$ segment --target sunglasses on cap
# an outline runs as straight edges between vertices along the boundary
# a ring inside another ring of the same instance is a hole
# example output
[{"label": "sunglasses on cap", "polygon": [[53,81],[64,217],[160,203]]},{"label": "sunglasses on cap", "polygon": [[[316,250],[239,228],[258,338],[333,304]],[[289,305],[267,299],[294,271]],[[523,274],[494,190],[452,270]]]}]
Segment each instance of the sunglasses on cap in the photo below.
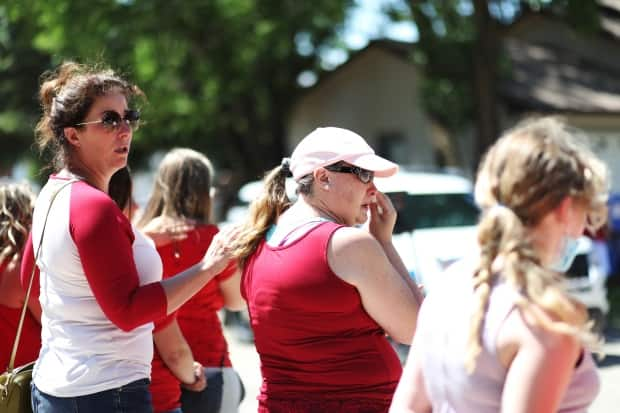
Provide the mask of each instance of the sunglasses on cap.
[{"label": "sunglasses on cap", "polygon": [[107,132],[118,131],[121,127],[124,121],[134,132],[140,127],[140,112],[137,110],[126,110],[123,118],[117,111],[104,111],[100,120],[78,123],[73,126],[82,126],[92,124],[101,124]]},{"label": "sunglasses on cap", "polygon": [[365,184],[370,183],[374,178],[374,172],[355,166],[345,164],[341,163],[337,163],[323,167],[327,170],[332,172],[347,173],[351,173],[357,176],[360,181]]}]

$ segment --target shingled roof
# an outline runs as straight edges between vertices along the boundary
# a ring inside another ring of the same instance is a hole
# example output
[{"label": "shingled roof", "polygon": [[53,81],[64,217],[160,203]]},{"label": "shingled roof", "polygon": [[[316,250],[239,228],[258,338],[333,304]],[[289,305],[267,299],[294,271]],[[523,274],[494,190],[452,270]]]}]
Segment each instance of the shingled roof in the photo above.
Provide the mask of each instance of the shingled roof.
[{"label": "shingled roof", "polygon": [[[617,60],[610,59],[611,56],[598,53],[571,44],[571,40],[567,38],[563,45],[542,39],[536,41],[517,35],[512,37],[509,30],[505,39],[503,49],[510,63],[510,75],[500,81],[500,90],[505,103],[522,110],[587,113],[620,113],[620,66]],[[601,12],[601,31],[590,41],[611,42],[615,49],[608,52],[616,54],[620,49],[620,1],[610,0],[599,0]],[[524,16],[524,19],[536,19],[535,24],[542,24],[540,20],[553,19],[551,16]],[[518,21],[515,25],[524,24]]]}]

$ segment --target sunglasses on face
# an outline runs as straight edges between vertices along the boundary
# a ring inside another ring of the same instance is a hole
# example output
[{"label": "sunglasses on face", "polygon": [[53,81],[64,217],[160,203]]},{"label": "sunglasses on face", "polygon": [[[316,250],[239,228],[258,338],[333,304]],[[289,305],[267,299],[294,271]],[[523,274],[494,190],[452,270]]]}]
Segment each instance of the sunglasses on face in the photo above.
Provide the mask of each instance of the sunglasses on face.
[{"label": "sunglasses on face", "polygon": [[374,180],[374,172],[360,168],[356,166],[349,165],[343,164],[334,164],[323,167],[327,170],[332,172],[347,173],[351,173],[357,176],[357,177],[362,183],[366,184]]},{"label": "sunglasses on face", "polygon": [[126,123],[134,132],[140,127],[140,112],[137,110],[126,110],[123,118],[117,111],[104,111],[100,120],[79,123],[74,126],[82,126],[92,124],[101,124],[107,132],[118,131],[121,127],[123,122]]}]

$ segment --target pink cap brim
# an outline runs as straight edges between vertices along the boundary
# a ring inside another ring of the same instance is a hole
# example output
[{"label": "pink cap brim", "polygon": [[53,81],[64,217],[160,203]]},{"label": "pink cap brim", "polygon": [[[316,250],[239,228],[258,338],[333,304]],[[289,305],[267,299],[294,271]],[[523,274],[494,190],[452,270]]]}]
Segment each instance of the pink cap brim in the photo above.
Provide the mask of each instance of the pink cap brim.
[{"label": "pink cap brim", "polygon": [[376,177],[389,177],[397,173],[399,168],[398,165],[386,159],[374,154],[365,154],[363,155],[359,155],[342,158],[343,161],[367,170],[374,172]]}]

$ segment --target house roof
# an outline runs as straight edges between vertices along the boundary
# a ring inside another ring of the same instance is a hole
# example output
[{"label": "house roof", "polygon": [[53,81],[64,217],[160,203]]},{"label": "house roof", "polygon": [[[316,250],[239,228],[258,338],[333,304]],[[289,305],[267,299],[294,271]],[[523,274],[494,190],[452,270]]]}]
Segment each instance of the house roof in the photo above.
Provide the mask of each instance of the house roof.
[{"label": "house roof", "polygon": [[388,52],[405,61],[410,62],[413,66],[413,61],[409,57],[413,49],[414,43],[399,41],[388,39],[378,39],[376,40],[372,40],[362,49],[352,52],[348,59],[342,64],[338,66],[333,70],[321,73],[315,84],[307,88],[303,91],[302,96],[312,92],[315,89],[321,85],[324,81],[343,69],[349,66],[358,59],[358,58],[372,49],[379,48]]},{"label": "house roof", "polygon": [[[609,56],[574,46],[569,38],[565,38],[564,44],[541,39],[537,41],[524,39],[520,34],[528,24],[538,24],[554,21],[566,26],[566,23],[549,15],[533,14],[526,14],[505,33],[504,51],[510,63],[510,76],[500,80],[500,92],[507,103],[522,110],[585,113],[620,113],[620,83],[618,79],[620,68],[618,62],[612,62]],[[620,0],[599,0],[599,8],[601,12],[601,30],[590,39],[596,42],[611,42],[610,46],[619,46],[608,52],[613,53],[620,50]]]},{"label": "house roof", "polygon": [[598,0],[600,14],[599,14],[601,29],[608,34],[616,39],[620,39],[620,0]]},{"label": "house roof", "polygon": [[516,39],[510,39],[505,42],[504,50],[511,63],[510,77],[502,80],[500,84],[501,95],[511,103],[526,109],[542,111],[555,111],[589,113],[599,113],[620,112],[620,82],[618,82],[618,70],[612,67],[606,66],[602,60],[594,61],[570,49],[562,49],[547,44],[528,42]]}]

